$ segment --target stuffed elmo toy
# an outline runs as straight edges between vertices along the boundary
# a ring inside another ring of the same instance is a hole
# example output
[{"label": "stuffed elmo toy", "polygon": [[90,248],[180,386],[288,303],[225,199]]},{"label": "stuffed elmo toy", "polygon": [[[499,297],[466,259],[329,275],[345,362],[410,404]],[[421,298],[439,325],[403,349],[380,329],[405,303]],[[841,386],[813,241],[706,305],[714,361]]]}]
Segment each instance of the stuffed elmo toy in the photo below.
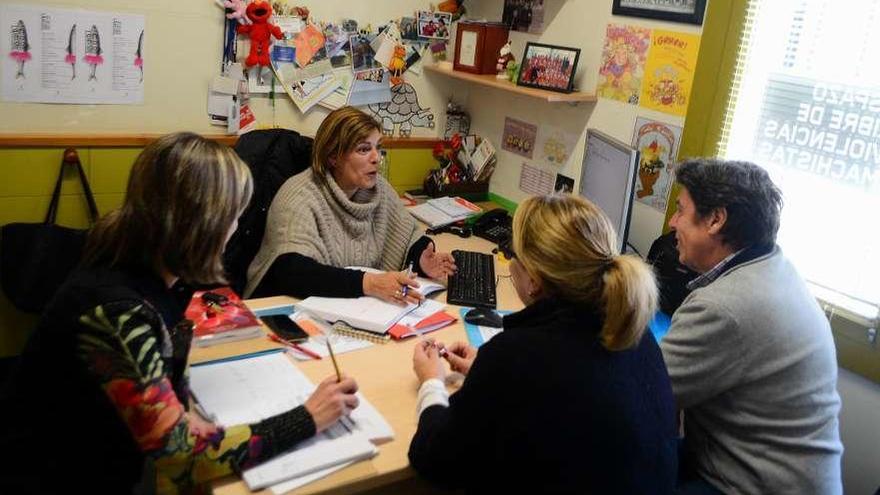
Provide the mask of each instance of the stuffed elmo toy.
[{"label": "stuffed elmo toy", "polygon": [[249,25],[240,25],[236,28],[238,33],[248,35],[250,39],[250,52],[244,63],[248,68],[258,64],[262,66],[270,66],[269,48],[271,35],[280,40],[284,35],[279,27],[269,22],[273,11],[269,2],[264,0],[256,0],[247,6],[246,15],[253,23]]}]

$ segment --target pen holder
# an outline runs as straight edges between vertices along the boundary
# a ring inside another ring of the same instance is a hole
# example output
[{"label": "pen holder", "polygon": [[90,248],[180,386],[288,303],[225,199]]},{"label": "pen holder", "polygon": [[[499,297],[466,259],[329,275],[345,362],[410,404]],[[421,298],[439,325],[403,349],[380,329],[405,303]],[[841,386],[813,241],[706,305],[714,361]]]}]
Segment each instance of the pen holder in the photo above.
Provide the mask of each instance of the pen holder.
[{"label": "pen holder", "polygon": [[472,202],[486,201],[488,198],[489,181],[474,182],[470,181],[465,182],[442,184],[436,184],[431,181],[426,181],[424,185],[424,189],[427,195],[433,198],[448,196],[457,196]]}]

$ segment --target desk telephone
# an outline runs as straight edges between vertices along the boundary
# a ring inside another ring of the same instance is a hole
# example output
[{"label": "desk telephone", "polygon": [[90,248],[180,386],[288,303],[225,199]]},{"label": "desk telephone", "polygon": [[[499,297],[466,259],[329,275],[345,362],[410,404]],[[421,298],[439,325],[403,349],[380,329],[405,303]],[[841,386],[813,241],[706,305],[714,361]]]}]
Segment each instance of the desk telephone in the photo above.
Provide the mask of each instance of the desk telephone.
[{"label": "desk telephone", "polygon": [[472,228],[474,235],[488,240],[497,244],[500,244],[510,238],[512,234],[512,219],[509,215],[506,210],[499,208],[490,211],[484,214],[475,221]]}]

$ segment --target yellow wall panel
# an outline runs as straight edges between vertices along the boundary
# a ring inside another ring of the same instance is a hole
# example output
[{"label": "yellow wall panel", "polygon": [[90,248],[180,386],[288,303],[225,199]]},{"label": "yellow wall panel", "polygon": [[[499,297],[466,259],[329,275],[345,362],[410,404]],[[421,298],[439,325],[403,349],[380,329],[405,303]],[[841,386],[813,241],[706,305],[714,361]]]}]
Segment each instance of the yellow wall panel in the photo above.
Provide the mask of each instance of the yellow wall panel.
[{"label": "yellow wall panel", "polygon": [[[0,149],[0,197],[19,196],[51,195],[57,176],[64,150],[58,147],[49,149]],[[80,151],[80,157],[87,175],[89,172],[89,157],[87,151]],[[72,190],[65,186],[63,193],[76,193],[82,189]],[[76,176],[68,172],[65,177],[66,181]]]},{"label": "yellow wall panel", "polygon": [[107,193],[124,193],[126,189],[129,173],[136,158],[142,149],[138,148],[109,148],[105,149],[94,149],[90,150],[91,160],[90,184],[94,194]]}]

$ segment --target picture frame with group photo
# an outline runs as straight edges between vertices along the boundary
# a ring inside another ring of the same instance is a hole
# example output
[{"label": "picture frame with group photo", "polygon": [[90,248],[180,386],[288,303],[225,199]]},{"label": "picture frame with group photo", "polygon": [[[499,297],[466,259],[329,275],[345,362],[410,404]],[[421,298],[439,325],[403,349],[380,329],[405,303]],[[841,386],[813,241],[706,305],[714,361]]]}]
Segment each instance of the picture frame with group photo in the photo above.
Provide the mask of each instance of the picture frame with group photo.
[{"label": "picture frame with group photo", "polygon": [[432,39],[448,39],[450,34],[449,31],[452,24],[452,14],[446,12],[424,11],[418,11],[418,37]]},{"label": "picture frame with group photo", "polygon": [[702,25],[706,6],[707,0],[613,0],[612,15],[618,15],[645,18],[698,25]]},{"label": "picture frame with group photo", "polygon": [[525,48],[521,61],[520,71],[516,81],[516,85],[558,92],[569,93],[573,91],[573,84],[580,53],[580,48],[568,47],[528,42]]}]

